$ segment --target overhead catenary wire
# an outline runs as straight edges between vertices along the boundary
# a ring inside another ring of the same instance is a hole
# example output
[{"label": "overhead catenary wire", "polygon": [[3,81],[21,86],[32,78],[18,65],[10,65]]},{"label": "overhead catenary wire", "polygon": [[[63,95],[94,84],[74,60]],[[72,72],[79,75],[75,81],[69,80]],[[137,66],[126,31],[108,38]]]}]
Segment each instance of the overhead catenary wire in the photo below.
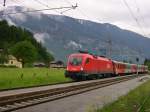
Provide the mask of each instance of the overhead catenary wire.
[{"label": "overhead catenary wire", "polygon": [[53,10],[57,12],[57,13],[61,13],[56,10],[59,9],[75,9],[79,6],[76,5],[78,4],[70,6],[66,6],[54,8],[47,6],[49,5],[43,4],[42,4],[43,3],[38,0],[34,0],[37,1],[39,3],[47,7],[48,8],[41,9],[29,10],[16,12],[4,13],[0,14],[3,16],[12,15],[24,13],[28,13],[37,12],[49,10]]},{"label": "overhead catenary wire", "polygon": [[[108,50],[107,54],[106,52],[107,57],[111,58],[112,48],[112,41],[110,37],[111,33],[110,35],[110,31],[108,31],[108,33],[109,35],[107,40],[101,39],[102,41],[108,44],[107,52]],[[89,19],[90,18],[92,17],[88,16],[85,12],[84,14],[85,11],[81,10],[81,8],[79,9],[78,7],[77,11],[82,15],[84,16],[82,17],[85,17]],[[67,0],[63,0],[67,2],[66,3],[70,4],[71,5],[73,4],[69,1]],[[101,21],[97,19],[100,23]],[[99,49],[95,48],[98,50],[101,50]],[[88,27],[90,27],[89,25]]]},{"label": "overhead catenary wire", "polygon": [[[79,9],[78,7],[77,11],[82,15],[84,16],[82,17],[90,18],[87,14],[83,13],[85,12],[80,9],[82,8]],[[70,5],[72,5],[72,3],[68,0],[63,0]]]},{"label": "overhead catenary wire", "polygon": [[[136,9],[138,14],[141,19],[141,20],[143,23],[143,25],[145,25],[146,28],[147,25],[143,16],[141,13],[141,10],[138,4],[137,0],[134,0]],[[144,56],[142,52],[144,50],[141,50],[141,46],[139,50],[139,51],[141,55],[143,55]],[[147,28],[147,32],[150,32],[148,30]]]},{"label": "overhead catenary wire", "polygon": [[139,29],[144,36],[146,36],[146,35],[140,23],[139,22],[138,18],[135,16],[132,10],[126,0],[123,0],[124,5],[126,6],[129,11],[129,12],[134,20],[135,20],[136,23],[139,28]]},{"label": "overhead catenary wire", "polygon": [[[45,4],[38,0],[33,0],[36,2],[41,5],[46,6],[48,8],[53,8],[51,7],[50,7],[46,4]],[[22,2],[21,2],[17,0],[11,0],[13,1],[21,5],[22,5]],[[57,12],[57,8],[56,10],[51,10],[57,13],[61,13],[58,11]]]},{"label": "overhead catenary wire", "polygon": [[[73,6],[73,5],[69,2],[71,1],[66,0],[67,3],[71,4],[72,6],[68,7],[63,7],[55,8],[50,8],[49,5],[45,4],[44,4],[40,1],[38,0],[34,0],[36,1],[43,5],[45,5],[47,8],[48,6],[48,9],[44,9],[34,10],[30,11],[32,10],[27,11],[17,12],[7,13],[5,14],[3,13],[4,16],[7,15],[15,14],[22,13],[34,12],[48,10],[53,10],[57,12],[58,13],[62,14],[72,9],[75,9],[77,6],[77,4]],[[142,33],[142,35],[143,33],[145,37],[146,36],[145,32],[142,27],[138,20],[131,9],[126,0],[123,0],[125,4],[130,12],[133,18],[136,22]],[[57,9],[66,9],[64,8],[68,8],[67,9],[61,12],[57,11]],[[83,13],[81,14],[87,17],[88,18],[90,17],[88,16],[87,15],[82,12],[84,11],[80,11],[78,12]],[[6,1],[7,0],[4,0],[4,6]]]},{"label": "overhead catenary wire", "polygon": [[[113,43],[111,37],[111,33],[108,27],[109,27],[107,24],[106,28],[107,26],[108,32],[107,30],[108,34],[107,37],[108,35],[107,40],[102,39],[102,41],[108,44],[107,47],[108,47],[107,50],[107,56],[110,57],[111,57],[113,49],[112,50],[112,45]],[[87,11],[80,9],[82,8],[79,8],[75,11],[77,11],[84,17],[89,18],[87,19],[92,18],[84,12],[86,12]],[[63,0],[67,2],[65,3],[71,4],[69,5],[73,4],[68,0]],[[116,50],[114,51],[118,52],[117,55],[119,52],[121,50]],[[97,21],[101,22],[100,18],[99,20],[98,18]],[[124,55],[128,55],[129,57],[129,54],[124,53]],[[136,55],[131,55],[134,56],[136,57]],[[90,27],[89,25],[88,27]],[[121,54],[122,54],[122,53],[121,52]]]},{"label": "overhead catenary wire", "polygon": [[[52,8],[50,6],[46,4],[41,2],[42,1],[37,0],[33,0],[38,3],[39,3],[39,4],[44,6],[48,8]],[[57,13],[61,13],[59,11],[55,10],[53,10]]]},{"label": "overhead catenary wire", "polygon": [[137,2],[137,0],[134,0],[136,9],[137,9],[138,14],[141,18],[141,20],[142,20],[144,25],[147,26],[146,21],[145,23],[145,19],[141,13],[140,7],[139,6]]},{"label": "overhead catenary wire", "polygon": [[[53,8],[48,5],[47,4],[42,2],[38,0],[34,0],[34,1],[43,6],[47,8],[45,9],[37,10],[33,10],[29,12],[30,11],[20,12],[17,13],[27,13],[34,12],[43,11],[48,10],[46,11],[50,10],[55,11],[55,12],[60,14],[64,16],[67,16],[63,14],[60,12],[56,10],[59,9],[71,9],[69,8],[76,9],[78,7],[76,3],[76,5],[73,5],[66,7]],[[65,27],[69,30],[70,30],[71,26],[69,24],[68,27]],[[70,28],[68,28],[69,26]],[[20,1],[20,3],[21,3],[21,2]],[[16,13],[15,12],[15,14],[16,14]],[[9,14],[8,13],[8,15],[9,15]],[[61,23],[60,22],[60,24],[61,24]]]},{"label": "overhead catenary wire", "polygon": [[[38,0],[33,0],[35,1],[43,6],[48,7],[46,8],[50,8],[50,6]],[[70,8],[67,9],[73,8],[71,9],[75,9],[79,6],[77,4],[75,5],[71,5]],[[54,10],[55,12],[60,14],[64,16],[67,16],[65,14],[56,10]],[[66,29],[67,28],[69,31],[71,27],[72,29],[72,26],[71,25],[67,25]]]},{"label": "overhead catenary wire", "polygon": [[140,11],[141,13],[140,8],[136,0],[134,0],[136,9],[137,9],[138,15],[140,15],[143,22],[145,25],[145,21],[144,18],[141,14]]},{"label": "overhead catenary wire", "polygon": [[[44,5],[49,8],[44,9],[34,10],[27,11],[17,12],[4,14],[4,15],[8,15],[22,13],[26,13],[35,12],[47,10],[53,10],[60,14],[64,15],[65,12],[71,9],[77,6],[76,4],[74,7],[73,6],[72,4],[69,9],[69,7],[68,6],[66,10],[61,12],[57,11],[57,9],[62,9],[62,7],[56,8],[50,8],[49,5],[45,4],[38,0],[34,0],[37,1],[42,5]],[[78,8],[78,10],[80,13],[88,18],[90,17],[88,16],[86,15],[88,14],[83,13],[85,12],[80,10],[82,9],[79,10]],[[110,41],[109,39],[108,41]],[[69,3],[70,2],[68,2],[68,3]],[[64,8],[63,7],[63,9],[64,9]],[[98,21],[99,21],[99,20],[98,19]],[[68,1],[68,0],[67,0],[67,1]]]},{"label": "overhead catenary wire", "polygon": [[[78,7],[77,3],[74,5],[71,4],[70,8],[66,9],[65,12],[68,10],[75,9]],[[50,6],[38,0],[33,0],[40,4],[48,8],[50,8]],[[53,10],[56,12],[64,16],[66,16],[64,13],[64,11],[60,12],[56,10]],[[67,25],[66,29],[67,28],[69,31],[71,27],[72,29],[72,26],[71,25]],[[68,29],[68,27],[69,27],[69,28]]]},{"label": "overhead catenary wire", "polygon": [[[135,21],[139,29],[143,35],[143,36],[148,37],[148,35],[146,35],[146,34],[138,19],[139,18],[135,16],[127,1],[125,0],[123,0],[123,1],[125,5],[128,9],[132,17]],[[140,12],[140,8],[138,7],[137,3],[135,3],[136,5],[137,11]],[[138,50],[138,51],[142,57],[143,54],[141,54],[141,50],[140,49],[142,48],[140,47]],[[142,45],[138,45],[140,46]],[[135,0],[135,2],[136,2],[136,1]]]},{"label": "overhead catenary wire", "polygon": [[[56,10],[54,11],[56,12],[63,15],[63,13],[68,11],[72,9],[76,9],[78,6],[76,2],[76,5],[71,5],[70,8],[67,9],[61,12],[60,12]],[[50,6],[38,0],[33,0],[40,4],[48,8],[52,8]]]},{"label": "overhead catenary wire", "polygon": [[16,14],[25,13],[38,12],[42,11],[51,10],[63,9],[67,8],[65,9],[70,8],[72,7],[59,7],[57,8],[48,8],[36,10],[30,10],[17,12],[16,12],[1,14],[5,16],[6,15],[11,15]]}]

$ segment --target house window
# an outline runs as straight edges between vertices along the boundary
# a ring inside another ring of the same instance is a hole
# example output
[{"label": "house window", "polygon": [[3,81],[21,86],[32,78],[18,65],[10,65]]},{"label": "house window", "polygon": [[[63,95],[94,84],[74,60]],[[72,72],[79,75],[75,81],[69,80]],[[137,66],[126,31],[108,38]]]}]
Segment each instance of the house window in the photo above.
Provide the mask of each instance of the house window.
[{"label": "house window", "polygon": [[13,64],[13,61],[11,61],[11,64]]}]

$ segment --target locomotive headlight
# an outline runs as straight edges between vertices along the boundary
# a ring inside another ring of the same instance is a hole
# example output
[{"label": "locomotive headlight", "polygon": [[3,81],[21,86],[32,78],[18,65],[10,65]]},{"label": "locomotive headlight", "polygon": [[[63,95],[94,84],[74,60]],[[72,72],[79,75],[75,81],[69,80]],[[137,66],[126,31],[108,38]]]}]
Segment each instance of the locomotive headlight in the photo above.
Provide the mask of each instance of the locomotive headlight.
[{"label": "locomotive headlight", "polygon": [[83,71],[83,67],[81,67],[80,70]]},{"label": "locomotive headlight", "polygon": [[68,71],[68,69],[69,71],[68,66],[66,70]]}]

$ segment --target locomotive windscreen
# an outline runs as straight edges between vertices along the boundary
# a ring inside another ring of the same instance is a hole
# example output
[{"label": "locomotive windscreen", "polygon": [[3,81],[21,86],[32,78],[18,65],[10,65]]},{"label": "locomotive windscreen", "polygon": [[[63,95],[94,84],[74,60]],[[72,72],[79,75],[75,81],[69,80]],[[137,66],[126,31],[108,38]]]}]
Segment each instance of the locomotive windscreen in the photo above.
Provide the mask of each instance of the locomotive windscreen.
[{"label": "locomotive windscreen", "polygon": [[74,57],[70,57],[69,62],[69,64],[74,66],[78,66],[82,64],[82,57],[77,56],[79,57],[75,56],[72,56]]}]

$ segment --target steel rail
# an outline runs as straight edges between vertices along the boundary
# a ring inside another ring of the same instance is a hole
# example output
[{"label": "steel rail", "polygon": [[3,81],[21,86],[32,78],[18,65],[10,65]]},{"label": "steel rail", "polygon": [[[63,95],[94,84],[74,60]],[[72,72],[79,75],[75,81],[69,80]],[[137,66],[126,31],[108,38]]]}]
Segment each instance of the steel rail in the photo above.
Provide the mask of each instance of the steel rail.
[{"label": "steel rail", "polygon": [[144,76],[142,75],[127,75],[129,76],[124,76],[111,78],[102,80],[100,80],[92,82],[75,85],[64,87],[57,88],[46,90],[30,92],[31,93],[25,93],[13,95],[8,96],[0,97],[0,112],[7,112],[23,108],[30,106],[31,106],[46,102],[51,101],[65,97],[81,93],[92,90],[99,88],[100,88],[111,85],[125,81],[135,78],[139,76]]}]

